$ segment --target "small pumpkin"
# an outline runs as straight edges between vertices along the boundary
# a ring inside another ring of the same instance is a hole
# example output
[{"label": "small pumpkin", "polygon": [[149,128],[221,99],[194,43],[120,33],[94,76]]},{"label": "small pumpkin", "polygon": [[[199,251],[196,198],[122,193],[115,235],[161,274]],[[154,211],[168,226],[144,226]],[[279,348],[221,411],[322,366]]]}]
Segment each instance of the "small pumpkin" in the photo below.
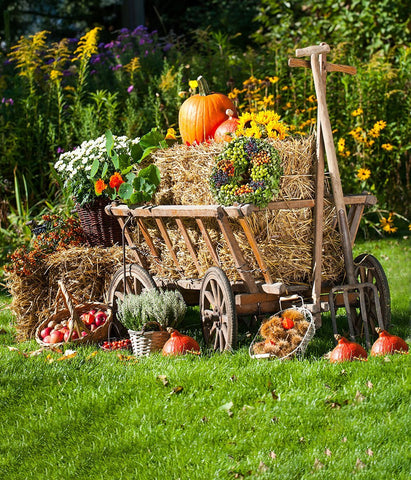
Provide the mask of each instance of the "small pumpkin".
[{"label": "small pumpkin", "polygon": [[214,135],[214,139],[219,143],[224,142],[230,142],[233,138],[238,126],[239,120],[238,118],[234,117],[234,113],[232,109],[227,109],[226,114],[229,118],[219,125]]},{"label": "small pumpkin", "polygon": [[220,93],[211,93],[205,79],[201,76],[197,78],[199,93],[188,98],[181,106],[179,112],[179,128],[183,143],[190,145],[194,143],[201,143],[213,138],[216,130],[219,125],[226,120],[226,110],[229,109],[233,111],[233,115],[236,116],[236,110],[234,105],[228,97]]},{"label": "small pumpkin", "polygon": [[196,340],[189,336],[182,334],[176,330],[172,330],[170,337],[166,342],[163,347],[162,352],[164,356],[171,355],[178,355],[183,354],[189,352],[200,352],[200,348]]},{"label": "small pumpkin", "polygon": [[337,363],[346,361],[350,361],[358,359],[367,359],[367,353],[365,349],[360,345],[358,343],[352,342],[345,338],[340,335],[334,335],[338,342],[336,347],[331,351],[329,355],[329,359],[330,363]]},{"label": "small pumpkin", "polygon": [[380,328],[375,329],[379,334],[379,338],[375,341],[371,349],[371,356],[375,356],[391,354],[402,352],[404,353],[408,352],[409,348],[407,343],[401,338],[397,336],[391,334]]},{"label": "small pumpkin", "polygon": [[294,326],[295,325],[293,320],[292,319],[288,317],[284,317],[282,320],[282,327],[286,330],[292,329]]}]

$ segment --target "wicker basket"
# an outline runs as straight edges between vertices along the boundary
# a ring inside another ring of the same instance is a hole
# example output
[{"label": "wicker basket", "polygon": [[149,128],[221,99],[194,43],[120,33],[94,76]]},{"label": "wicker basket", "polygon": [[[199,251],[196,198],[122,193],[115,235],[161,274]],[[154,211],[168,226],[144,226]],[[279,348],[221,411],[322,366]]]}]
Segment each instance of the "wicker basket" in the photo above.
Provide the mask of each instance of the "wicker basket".
[{"label": "wicker basket", "polygon": [[[306,332],[298,346],[286,355],[280,357],[270,353],[262,353],[256,354],[253,350],[254,345],[258,342],[262,340],[262,336],[260,335],[261,325],[249,348],[249,354],[251,358],[276,358],[280,360],[284,360],[295,356],[301,358],[304,354],[307,347],[309,343],[315,334],[315,324],[314,319],[310,311],[303,305],[301,306],[293,306],[292,308],[302,313],[305,319],[309,324],[308,328]],[[274,315],[280,316],[285,310],[281,310]]]},{"label": "wicker basket", "polygon": [[131,342],[134,356],[148,356],[151,352],[160,351],[170,336],[170,333],[164,330],[156,331],[138,331],[128,330],[129,335]]},{"label": "wicker basket", "polygon": [[87,241],[90,246],[98,246],[109,247],[115,244],[122,245],[122,230],[116,217],[107,215],[105,212],[105,206],[111,203],[108,198],[100,197],[94,201],[81,206],[76,203],[76,210],[79,217],[84,234]]},{"label": "wicker basket", "polygon": [[[55,313],[36,327],[35,338],[40,345],[48,347],[55,347],[64,344],[73,343],[71,344],[94,343],[98,343],[103,340],[107,339],[109,330],[113,320],[112,312],[108,305],[100,302],[80,303],[68,292],[63,282],[58,282],[59,288],[55,303]],[[68,341],[55,344],[46,343],[41,339],[40,332],[47,326],[50,321],[55,321],[59,323],[64,320],[73,319],[73,324],[72,331],[88,330],[79,316],[92,310],[101,310],[107,313],[106,321],[100,326],[93,331],[88,332],[87,336]],[[65,305],[64,309],[58,310],[58,306],[60,297]]]}]

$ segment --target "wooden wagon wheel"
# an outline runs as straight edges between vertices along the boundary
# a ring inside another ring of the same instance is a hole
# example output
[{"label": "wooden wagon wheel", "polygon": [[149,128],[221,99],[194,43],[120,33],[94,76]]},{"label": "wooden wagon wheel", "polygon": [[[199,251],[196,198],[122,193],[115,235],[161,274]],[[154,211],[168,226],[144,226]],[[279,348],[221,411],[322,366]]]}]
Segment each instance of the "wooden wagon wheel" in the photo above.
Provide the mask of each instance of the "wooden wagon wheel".
[{"label": "wooden wagon wheel", "polygon": [[[116,301],[117,299],[124,300],[124,290],[126,294],[134,294],[139,295],[146,289],[156,288],[156,284],[152,276],[142,267],[136,264],[126,264],[125,270],[123,266],[117,270],[113,276],[108,291],[108,303],[113,309],[114,314],[117,308]],[[124,271],[126,276],[126,281],[124,286]]]},{"label": "wooden wagon wheel", "polygon": [[[378,260],[374,256],[367,254],[362,254],[354,259],[355,271],[355,277],[359,283],[371,283],[376,286],[381,309],[382,318],[385,329],[388,329],[391,321],[390,292],[389,285],[383,268]],[[369,289],[365,291],[366,312],[371,332],[375,337],[377,334],[375,329],[379,326],[377,316],[374,294]],[[352,315],[354,327],[358,333],[362,333],[362,319],[360,311],[353,307],[352,309]]]},{"label": "wooden wagon wheel", "polygon": [[230,283],[225,273],[219,267],[211,267],[206,273],[203,279],[200,291],[200,312],[202,324],[203,335],[207,345],[213,345],[214,350],[218,350],[223,351],[235,348],[237,340],[237,321],[235,309],[234,297]]}]

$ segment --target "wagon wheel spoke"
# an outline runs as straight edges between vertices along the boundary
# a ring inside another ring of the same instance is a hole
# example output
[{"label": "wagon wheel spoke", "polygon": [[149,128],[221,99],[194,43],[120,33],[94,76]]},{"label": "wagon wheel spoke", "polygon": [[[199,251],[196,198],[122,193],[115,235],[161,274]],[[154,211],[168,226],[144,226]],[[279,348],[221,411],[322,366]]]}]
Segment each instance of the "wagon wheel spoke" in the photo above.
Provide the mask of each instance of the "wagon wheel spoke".
[{"label": "wagon wheel spoke", "polygon": [[216,350],[223,351],[234,347],[236,342],[237,332],[237,322],[235,308],[234,298],[230,283],[225,274],[219,267],[212,267],[207,271],[203,280],[200,292],[200,313],[202,321],[203,336],[207,344],[211,345]]}]

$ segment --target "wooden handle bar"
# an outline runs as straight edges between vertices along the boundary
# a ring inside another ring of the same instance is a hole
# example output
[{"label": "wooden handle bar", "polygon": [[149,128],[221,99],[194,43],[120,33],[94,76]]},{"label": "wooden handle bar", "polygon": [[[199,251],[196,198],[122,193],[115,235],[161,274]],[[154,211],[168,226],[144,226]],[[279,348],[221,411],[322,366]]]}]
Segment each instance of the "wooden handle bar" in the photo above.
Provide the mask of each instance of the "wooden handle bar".
[{"label": "wooden handle bar", "polygon": [[[357,69],[355,67],[343,65],[327,63],[325,67],[327,72],[334,72],[336,71],[346,73],[351,75],[355,75],[357,73]],[[307,60],[296,58],[289,58],[288,63],[289,67],[298,67],[311,68],[311,62]]]},{"label": "wooden handle bar", "polygon": [[307,47],[302,49],[297,49],[296,51],[296,55],[297,57],[310,56],[314,54],[325,54],[330,52],[330,48],[328,44],[325,43],[320,45]]}]

